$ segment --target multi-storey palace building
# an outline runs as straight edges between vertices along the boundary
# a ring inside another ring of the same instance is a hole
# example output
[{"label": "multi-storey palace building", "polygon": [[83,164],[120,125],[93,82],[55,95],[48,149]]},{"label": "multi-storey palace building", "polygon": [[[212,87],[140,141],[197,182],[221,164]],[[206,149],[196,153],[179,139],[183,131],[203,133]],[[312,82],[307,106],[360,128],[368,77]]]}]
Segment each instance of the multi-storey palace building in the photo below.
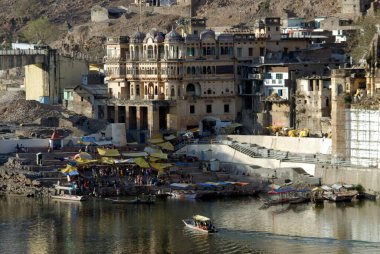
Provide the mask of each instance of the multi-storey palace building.
[{"label": "multi-storey palace building", "polygon": [[112,122],[125,122],[130,133],[140,140],[146,137],[164,130],[184,130],[200,127],[202,132],[213,131],[212,125],[218,120],[234,121],[237,115],[238,101],[235,74],[235,61],[232,34],[222,34],[218,36],[211,30],[206,30],[198,34],[193,34],[182,36],[174,30],[165,35],[157,30],[152,30],[146,34],[138,31],[131,38],[127,37],[108,38],[106,68],[109,93],[111,98],[108,108],[108,120]]}]

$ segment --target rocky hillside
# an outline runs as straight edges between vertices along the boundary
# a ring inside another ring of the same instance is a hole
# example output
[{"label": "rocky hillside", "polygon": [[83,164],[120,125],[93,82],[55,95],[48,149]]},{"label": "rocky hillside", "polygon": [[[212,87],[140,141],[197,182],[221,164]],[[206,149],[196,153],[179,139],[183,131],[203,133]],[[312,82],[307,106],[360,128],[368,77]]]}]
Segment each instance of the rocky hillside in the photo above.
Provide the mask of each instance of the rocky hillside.
[{"label": "rocky hillside", "polygon": [[[129,6],[133,0],[48,0],[0,0],[0,7],[2,11],[0,15],[0,41],[13,42],[17,40],[23,40],[22,31],[29,22],[40,17],[47,17],[56,27],[55,31],[57,40],[51,46],[67,51],[79,51],[100,56],[104,53],[102,46],[106,36],[124,34],[131,34],[136,31],[139,23],[139,15],[135,13],[130,13],[107,24],[95,24],[90,22],[91,9],[95,4],[104,7]],[[194,6],[195,14],[199,17],[208,17],[208,26],[224,26],[235,25],[239,23],[251,23],[257,18],[271,15],[276,16],[281,16],[286,12],[294,15],[305,16],[309,18],[320,15],[336,14],[339,10],[339,5],[336,1],[324,0],[208,0],[198,0]],[[156,27],[162,30],[168,30],[178,17],[178,13],[164,15],[160,14],[148,14],[144,13],[142,22],[144,30]]]}]

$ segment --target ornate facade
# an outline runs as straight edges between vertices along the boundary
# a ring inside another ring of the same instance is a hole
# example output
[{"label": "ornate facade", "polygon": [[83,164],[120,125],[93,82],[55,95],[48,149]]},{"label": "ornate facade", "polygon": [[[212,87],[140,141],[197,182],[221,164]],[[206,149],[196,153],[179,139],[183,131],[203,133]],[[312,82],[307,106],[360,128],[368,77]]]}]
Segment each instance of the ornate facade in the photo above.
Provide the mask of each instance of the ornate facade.
[{"label": "ornate facade", "polygon": [[109,94],[111,98],[108,109],[108,120],[112,122],[125,122],[130,134],[140,141],[144,141],[145,137],[167,130],[185,130],[199,127],[201,132],[214,132],[213,126],[217,120],[235,121],[237,115],[239,100],[235,75],[236,61],[234,54],[234,36],[230,34],[222,34],[218,36],[211,30],[206,30],[196,35],[192,34],[182,36],[174,30],[165,35],[154,29],[145,34],[139,31],[130,38],[126,37],[108,38],[106,66]]}]

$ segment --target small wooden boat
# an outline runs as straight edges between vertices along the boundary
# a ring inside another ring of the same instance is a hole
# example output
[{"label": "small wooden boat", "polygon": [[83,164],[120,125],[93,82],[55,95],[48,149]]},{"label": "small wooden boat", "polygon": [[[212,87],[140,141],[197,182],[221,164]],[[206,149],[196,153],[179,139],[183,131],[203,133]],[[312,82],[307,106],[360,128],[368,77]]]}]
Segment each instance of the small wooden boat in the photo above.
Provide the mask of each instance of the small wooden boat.
[{"label": "small wooden boat", "polygon": [[297,197],[295,198],[290,200],[289,203],[292,204],[297,204],[306,203],[310,201],[310,198],[302,197]]},{"label": "small wooden boat", "polygon": [[115,204],[154,204],[155,202],[155,196],[153,195],[148,195],[150,196],[146,196],[139,198],[141,197],[137,197],[134,199],[111,199],[112,203]]},{"label": "small wooden boat", "polygon": [[65,186],[55,185],[55,194],[50,197],[53,199],[71,201],[84,201],[88,199],[89,197],[90,196],[84,195],[76,195],[76,190],[73,188],[69,186]]},{"label": "small wooden boat", "polygon": [[200,215],[196,215],[192,217],[194,218],[188,219],[184,219],[183,221],[186,227],[190,228],[190,229],[205,233],[216,233],[217,231],[210,219],[204,216]]}]

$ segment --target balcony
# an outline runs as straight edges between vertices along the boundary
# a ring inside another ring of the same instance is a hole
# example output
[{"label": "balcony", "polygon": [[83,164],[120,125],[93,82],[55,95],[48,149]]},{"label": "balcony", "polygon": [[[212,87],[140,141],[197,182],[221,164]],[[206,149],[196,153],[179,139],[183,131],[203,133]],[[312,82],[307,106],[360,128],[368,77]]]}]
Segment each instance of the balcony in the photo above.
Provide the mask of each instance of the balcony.
[{"label": "balcony", "polygon": [[248,74],[248,79],[261,80],[265,79],[264,78],[264,75],[262,74]]}]

